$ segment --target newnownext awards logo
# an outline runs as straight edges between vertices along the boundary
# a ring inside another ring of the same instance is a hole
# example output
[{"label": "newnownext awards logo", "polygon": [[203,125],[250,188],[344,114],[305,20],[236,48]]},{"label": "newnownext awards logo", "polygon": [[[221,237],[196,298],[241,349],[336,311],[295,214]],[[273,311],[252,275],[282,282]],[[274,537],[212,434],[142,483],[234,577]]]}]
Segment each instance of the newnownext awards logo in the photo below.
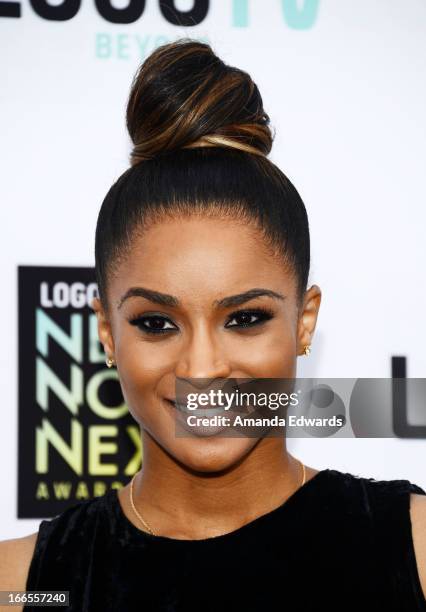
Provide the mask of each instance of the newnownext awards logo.
[{"label": "newnownext awards logo", "polygon": [[98,294],[92,268],[20,266],[18,270],[19,337],[18,390],[19,409],[18,452],[18,518],[41,518],[57,515],[71,504],[103,494],[111,487],[121,488],[140,467],[142,454],[139,428],[125,405],[118,379],[117,370],[106,366],[104,350],[98,339],[96,315],[91,307],[91,299]]}]

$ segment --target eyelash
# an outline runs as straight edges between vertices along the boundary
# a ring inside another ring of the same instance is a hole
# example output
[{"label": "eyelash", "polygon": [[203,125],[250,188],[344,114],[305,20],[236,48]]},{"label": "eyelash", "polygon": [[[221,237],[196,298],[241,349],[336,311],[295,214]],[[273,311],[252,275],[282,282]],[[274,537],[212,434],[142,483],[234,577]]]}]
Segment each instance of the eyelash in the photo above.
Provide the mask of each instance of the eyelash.
[{"label": "eyelash", "polygon": [[[251,328],[261,324],[275,317],[273,311],[266,308],[258,308],[256,309],[250,309],[237,311],[231,314],[228,322],[231,321],[238,316],[243,315],[258,316],[259,320],[253,323],[245,323],[238,325],[233,325],[229,327],[238,329],[245,328]],[[130,324],[138,327],[143,332],[152,335],[156,335],[165,334],[172,331],[176,331],[176,329],[167,328],[169,329],[156,330],[150,329],[142,325],[142,321],[147,320],[155,319],[167,321],[171,320],[161,315],[145,315],[143,316],[138,316],[128,320]]]}]

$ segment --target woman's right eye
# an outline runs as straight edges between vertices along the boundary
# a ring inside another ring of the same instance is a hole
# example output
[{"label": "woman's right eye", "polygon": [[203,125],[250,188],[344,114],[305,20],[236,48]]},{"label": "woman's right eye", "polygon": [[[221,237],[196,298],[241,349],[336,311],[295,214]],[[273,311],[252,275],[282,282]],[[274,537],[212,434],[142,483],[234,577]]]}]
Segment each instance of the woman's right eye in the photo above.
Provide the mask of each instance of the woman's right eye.
[{"label": "woman's right eye", "polygon": [[[137,317],[133,319],[129,320],[130,324],[137,326],[141,331],[151,334],[159,334],[168,332],[171,330],[176,330],[177,328],[173,326],[170,320],[164,317],[157,315],[153,315],[149,316],[145,316]],[[170,327],[163,327],[164,323],[172,325]]]}]

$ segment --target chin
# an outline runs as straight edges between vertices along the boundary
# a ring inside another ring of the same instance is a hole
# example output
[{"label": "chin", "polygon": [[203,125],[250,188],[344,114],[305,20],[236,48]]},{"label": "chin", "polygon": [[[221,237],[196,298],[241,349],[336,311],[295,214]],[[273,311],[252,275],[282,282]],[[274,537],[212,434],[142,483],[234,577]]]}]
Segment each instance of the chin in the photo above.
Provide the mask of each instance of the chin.
[{"label": "chin", "polygon": [[223,471],[230,469],[248,454],[259,440],[245,437],[235,438],[215,436],[208,438],[204,437],[200,438],[193,437],[184,439],[182,438],[178,448],[174,449],[173,455],[182,465],[196,472],[211,473]]}]

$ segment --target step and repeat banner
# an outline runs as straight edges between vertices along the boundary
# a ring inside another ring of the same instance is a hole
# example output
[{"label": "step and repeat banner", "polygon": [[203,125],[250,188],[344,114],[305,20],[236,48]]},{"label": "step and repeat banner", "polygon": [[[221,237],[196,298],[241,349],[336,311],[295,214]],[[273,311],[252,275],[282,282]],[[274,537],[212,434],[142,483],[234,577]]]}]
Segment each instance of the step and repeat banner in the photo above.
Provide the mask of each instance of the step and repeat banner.
[{"label": "step and repeat banner", "polygon": [[[426,260],[426,190],[424,180],[426,161],[426,4],[421,0],[163,0],[0,0],[0,87],[2,266],[3,349],[1,354],[2,422],[0,444],[2,506],[0,539],[27,534],[37,529],[40,519],[54,516],[71,504],[126,484],[144,460],[139,431],[124,402],[115,368],[107,369],[90,300],[97,294],[94,270],[94,235],[98,210],[109,187],[129,165],[130,143],[125,128],[125,108],[132,78],[139,65],[157,46],[184,36],[208,42],[223,60],[249,72],[259,87],[276,136],[270,158],[290,177],[304,200],[310,220],[312,255],[310,282],[322,288],[322,302],[310,356],[298,359],[298,376],[322,379],[418,379],[426,378],[423,319],[426,308],[426,288],[421,278]],[[373,411],[378,405],[402,425],[390,436],[307,435],[288,439],[288,450],[316,469],[330,467],[374,478],[407,478],[425,488],[426,403],[422,392],[377,394],[365,383],[361,397]],[[350,401],[338,412],[350,417]]]}]

